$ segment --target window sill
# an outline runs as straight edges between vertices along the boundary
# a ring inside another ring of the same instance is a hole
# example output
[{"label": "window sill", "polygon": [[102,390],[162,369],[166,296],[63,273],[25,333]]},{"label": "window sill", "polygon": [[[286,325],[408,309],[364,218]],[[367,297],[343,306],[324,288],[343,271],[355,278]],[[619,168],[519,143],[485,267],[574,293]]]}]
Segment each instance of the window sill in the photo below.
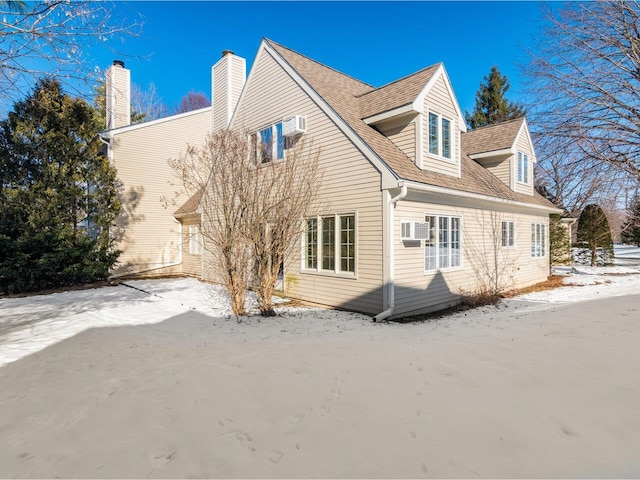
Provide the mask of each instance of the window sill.
[{"label": "window sill", "polygon": [[464,269],[462,265],[457,267],[451,267],[439,269],[434,270],[424,271],[424,276],[428,276],[433,275],[440,273],[444,273],[460,271]]},{"label": "window sill", "polygon": [[326,277],[335,278],[352,279],[353,280],[357,279],[357,275],[355,273],[347,272],[338,272],[326,270],[301,269],[300,273],[303,274],[309,275]]}]

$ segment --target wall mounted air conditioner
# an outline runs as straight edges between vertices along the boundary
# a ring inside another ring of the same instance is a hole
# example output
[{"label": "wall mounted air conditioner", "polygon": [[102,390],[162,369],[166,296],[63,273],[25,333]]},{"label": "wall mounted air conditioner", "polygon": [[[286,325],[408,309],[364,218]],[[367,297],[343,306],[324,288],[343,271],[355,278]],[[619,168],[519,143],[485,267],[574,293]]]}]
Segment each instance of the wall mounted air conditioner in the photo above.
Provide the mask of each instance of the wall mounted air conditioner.
[{"label": "wall mounted air conditioner", "polygon": [[302,115],[295,115],[284,119],[282,127],[282,133],[285,137],[298,135],[306,132],[306,117]]},{"label": "wall mounted air conditioner", "polygon": [[406,221],[401,221],[401,240],[421,240],[429,238],[430,222]]}]

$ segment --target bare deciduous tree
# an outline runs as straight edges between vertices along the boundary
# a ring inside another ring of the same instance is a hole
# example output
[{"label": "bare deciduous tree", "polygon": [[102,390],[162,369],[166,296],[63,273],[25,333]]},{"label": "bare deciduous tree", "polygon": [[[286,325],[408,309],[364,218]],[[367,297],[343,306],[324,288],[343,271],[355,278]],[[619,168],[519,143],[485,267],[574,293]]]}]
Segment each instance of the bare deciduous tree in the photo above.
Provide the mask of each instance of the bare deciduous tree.
[{"label": "bare deciduous tree", "polygon": [[187,95],[183,96],[179,104],[175,109],[175,113],[183,113],[207,107],[211,106],[211,102],[207,96],[203,92],[190,91]]},{"label": "bare deciduous tree", "polygon": [[461,292],[465,297],[473,298],[482,303],[498,299],[499,294],[513,287],[517,268],[518,253],[515,247],[515,224],[498,212],[479,211],[475,216],[475,222],[478,226],[478,231],[469,232],[465,234],[465,240],[466,257],[470,263],[476,278],[476,287],[470,291]]},{"label": "bare deciduous tree", "polygon": [[113,4],[101,1],[38,0],[34,2],[10,1],[0,1],[0,101],[10,100],[30,89],[37,79],[44,77],[52,77],[66,84],[91,79],[91,69],[86,66],[86,53],[91,44],[102,44],[111,38],[139,34],[141,24],[120,19],[115,13]]},{"label": "bare deciduous tree", "polygon": [[615,199],[628,180],[628,174],[612,165],[586,155],[578,142],[568,142],[561,138],[535,133],[537,159],[535,184],[538,191],[560,208],[569,216],[577,218],[582,210],[586,205],[595,201],[606,203]]},{"label": "bare deciduous tree", "polygon": [[545,135],[571,142],[582,151],[581,158],[613,165],[636,177],[640,174],[640,4],[635,0],[600,0],[593,2],[569,3],[557,13],[548,12],[550,26],[541,37],[541,42],[528,69],[531,85],[536,101],[529,112],[534,114],[534,122]]},{"label": "bare deciduous tree", "polygon": [[189,148],[186,154],[170,162],[188,195],[201,194],[198,211],[201,215],[201,228],[204,250],[208,252],[215,273],[226,286],[231,298],[232,309],[237,316],[245,314],[246,293],[253,279],[257,290],[260,311],[264,315],[273,315],[272,294],[282,265],[304,227],[304,217],[308,215],[318,195],[320,180],[318,165],[319,151],[301,140],[288,143],[283,161],[260,161],[260,148],[245,131],[227,130],[210,134],[203,146]]},{"label": "bare deciduous tree", "polygon": [[318,196],[320,181],[320,173],[318,169],[318,159],[320,152],[300,137],[296,142],[289,145],[284,161],[271,163],[257,168],[254,177],[255,187],[252,192],[254,197],[250,199],[249,219],[252,221],[247,225],[247,237],[254,251],[256,282],[260,313],[265,316],[274,316],[272,296],[277,279],[283,264],[295,241],[303,232],[304,222]]}]

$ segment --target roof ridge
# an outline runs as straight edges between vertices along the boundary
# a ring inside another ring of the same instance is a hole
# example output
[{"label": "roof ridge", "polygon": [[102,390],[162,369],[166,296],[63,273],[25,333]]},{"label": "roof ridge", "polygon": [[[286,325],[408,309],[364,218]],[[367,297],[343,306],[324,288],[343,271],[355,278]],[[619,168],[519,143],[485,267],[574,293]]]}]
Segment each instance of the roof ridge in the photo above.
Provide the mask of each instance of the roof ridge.
[{"label": "roof ridge", "polygon": [[365,82],[350,75],[340,71],[334,68],[324,64],[290,48],[276,42],[265,37],[262,37],[264,41],[271,45],[275,45],[279,47],[289,51],[309,61],[321,66],[334,72],[357,82],[365,86],[369,87],[373,89],[372,91],[377,88]]},{"label": "roof ridge", "polygon": [[511,123],[525,119],[526,119],[526,115],[521,115],[521,116],[511,119],[500,122],[499,123],[489,124],[464,132],[465,133],[467,134],[479,131],[484,129],[496,127]]},{"label": "roof ridge", "polygon": [[419,74],[431,68],[443,65],[443,62],[437,62],[437,63],[430,65],[410,74],[395,80],[376,88],[370,92],[366,92],[357,96],[357,98],[361,98],[364,96],[390,86],[396,83],[403,81]]}]

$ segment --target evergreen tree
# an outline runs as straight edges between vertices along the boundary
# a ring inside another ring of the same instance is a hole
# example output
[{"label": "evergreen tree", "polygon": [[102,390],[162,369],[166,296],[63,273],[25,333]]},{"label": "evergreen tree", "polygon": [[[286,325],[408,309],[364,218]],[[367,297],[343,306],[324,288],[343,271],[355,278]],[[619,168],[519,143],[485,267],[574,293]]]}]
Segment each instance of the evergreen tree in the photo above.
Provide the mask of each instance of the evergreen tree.
[{"label": "evergreen tree", "polygon": [[550,215],[549,229],[550,255],[551,265],[566,265],[570,264],[571,256],[571,244],[567,227],[562,222],[562,215],[556,214]]},{"label": "evergreen tree", "polygon": [[102,146],[96,135],[100,128],[100,119],[94,108],[81,99],[75,99],[65,94],[57,81],[48,79],[39,81],[31,95],[23,101],[16,103],[8,118],[0,122],[0,252],[0,289],[7,293],[27,291],[93,281],[106,278],[118,255],[109,236],[109,229],[119,213],[120,205],[115,171],[102,151]]},{"label": "evergreen tree", "polygon": [[578,245],[587,256],[591,266],[610,264],[614,256],[612,236],[610,226],[606,216],[602,208],[594,204],[590,204],[585,207],[580,216],[578,222],[577,239]]},{"label": "evergreen tree", "polygon": [[489,75],[485,76],[475,96],[475,106],[472,113],[465,112],[465,118],[469,128],[474,129],[484,126],[498,123],[523,116],[526,113],[524,107],[520,104],[508,101],[505,96],[510,87],[509,81],[507,77],[502,75],[496,66],[493,66]]},{"label": "evergreen tree", "polygon": [[640,199],[636,199],[629,210],[627,218],[622,230],[622,242],[626,244],[634,244],[640,248]]}]

